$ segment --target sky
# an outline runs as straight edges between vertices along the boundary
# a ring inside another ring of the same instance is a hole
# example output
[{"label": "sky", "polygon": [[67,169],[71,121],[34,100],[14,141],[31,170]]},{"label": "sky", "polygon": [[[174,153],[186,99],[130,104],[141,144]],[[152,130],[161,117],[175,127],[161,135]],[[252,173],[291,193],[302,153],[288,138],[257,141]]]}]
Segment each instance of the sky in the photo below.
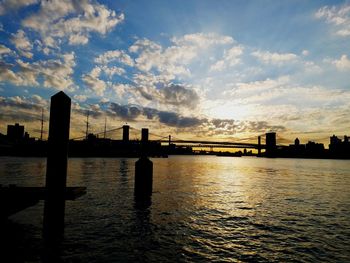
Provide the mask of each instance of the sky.
[{"label": "sky", "polygon": [[350,135],[350,1],[301,1],[199,0],[176,1],[152,0],[117,1],[59,0],[5,0],[0,3],[0,132],[6,134],[7,124],[22,123],[31,136],[40,137],[41,110],[44,109],[46,131],[48,126],[50,96],[62,90],[72,99],[71,138],[83,136],[85,132],[86,112],[90,112],[90,132],[102,132],[107,119],[107,129],[114,129],[126,123],[138,129],[144,127],[156,134],[165,136],[171,134],[181,139],[238,140],[253,138],[271,131],[277,132],[278,143],[292,143],[297,136],[303,144],[310,140],[328,144],[330,135]]}]

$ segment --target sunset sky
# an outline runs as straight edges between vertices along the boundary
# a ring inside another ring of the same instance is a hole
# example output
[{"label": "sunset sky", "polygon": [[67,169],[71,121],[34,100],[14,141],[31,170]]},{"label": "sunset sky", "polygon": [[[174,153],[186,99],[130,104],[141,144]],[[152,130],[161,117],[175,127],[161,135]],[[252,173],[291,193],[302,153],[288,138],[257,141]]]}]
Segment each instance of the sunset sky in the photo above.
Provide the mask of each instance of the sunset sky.
[{"label": "sunset sky", "polygon": [[55,1],[23,0],[0,1],[0,132],[6,134],[6,125],[16,122],[23,124],[32,136],[39,137],[41,108],[45,108],[46,130],[48,126],[49,97],[63,89],[72,99],[71,137],[84,136],[86,111],[91,110],[91,132],[102,132],[106,116],[108,129],[119,127],[127,123],[136,128],[148,127],[152,132],[162,135],[171,134],[179,138],[190,139],[202,138],[231,140],[254,137],[269,131],[278,132],[279,143],[290,143],[297,137],[304,143],[311,140],[325,143],[328,148],[329,135],[350,135],[350,1],[267,1],[196,0],[178,1],[151,0],[87,1],[59,0]]}]

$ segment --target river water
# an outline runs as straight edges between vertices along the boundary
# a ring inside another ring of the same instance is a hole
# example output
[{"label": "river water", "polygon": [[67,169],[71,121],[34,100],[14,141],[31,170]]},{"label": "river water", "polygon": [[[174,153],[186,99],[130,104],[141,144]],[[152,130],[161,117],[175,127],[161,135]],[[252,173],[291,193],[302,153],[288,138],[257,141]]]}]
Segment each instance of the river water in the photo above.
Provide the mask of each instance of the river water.
[{"label": "river water", "polygon": [[[219,157],[211,156],[172,156],[162,159],[152,159],[154,166],[153,198],[149,207],[141,208],[135,205],[133,193],[135,159],[113,158],[69,158],[68,186],[87,186],[87,194],[74,201],[66,201],[65,237],[57,259],[66,262],[206,262],[350,262],[350,161],[341,160],[280,159]],[[12,216],[7,224],[7,241],[6,249],[17,261],[39,262],[43,253],[41,233],[42,227],[43,201],[39,204]],[[15,184],[23,186],[44,186],[45,178],[46,160],[39,158],[20,158],[0,157],[0,184]]]}]

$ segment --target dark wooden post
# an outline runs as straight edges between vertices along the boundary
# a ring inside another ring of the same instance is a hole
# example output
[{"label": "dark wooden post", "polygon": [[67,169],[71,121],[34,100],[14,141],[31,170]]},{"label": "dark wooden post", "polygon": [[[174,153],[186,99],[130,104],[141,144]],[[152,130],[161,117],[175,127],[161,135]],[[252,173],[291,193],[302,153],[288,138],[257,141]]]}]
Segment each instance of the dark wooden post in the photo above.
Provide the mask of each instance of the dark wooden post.
[{"label": "dark wooden post", "polygon": [[135,180],[134,191],[135,197],[140,198],[146,198],[151,196],[152,195],[153,175],[153,165],[152,161],[149,160],[147,156],[141,156],[141,157],[135,164]]},{"label": "dark wooden post", "polygon": [[261,136],[258,136],[258,156],[261,156]]},{"label": "dark wooden post", "polygon": [[63,237],[64,225],[65,203],[66,180],[67,176],[68,149],[70,121],[71,99],[62,91],[51,97],[49,130],[48,145],[47,168],[46,175],[46,188],[47,194],[45,202],[44,211],[43,234],[46,241],[55,241],[59,240]]},{"label": "dark wooden post", "polygon": [[141,199],[145,199],[150,198],[152,194],[153,176],[153,163],[147,158],[149,145],[148,136],[148,129],[142,129],[141,152],[141,156],[139,160],[135,164],[135,176],[134,193],[137,201],[144,201]]}]

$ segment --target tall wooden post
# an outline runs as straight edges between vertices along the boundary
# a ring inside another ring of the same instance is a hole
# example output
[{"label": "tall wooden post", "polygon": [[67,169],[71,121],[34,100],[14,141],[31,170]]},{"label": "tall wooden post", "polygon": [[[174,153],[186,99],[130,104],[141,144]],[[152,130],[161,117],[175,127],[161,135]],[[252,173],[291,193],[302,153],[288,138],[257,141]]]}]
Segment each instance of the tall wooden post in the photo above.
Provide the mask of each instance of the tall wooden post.
[{"label": "tall wooden post", "polygon": [[152,161],[149,160],[147,156],[141,156],[141,157],[135,164],[135,178],[134,193],[136,198],[141,199],[150,197],[152,195],[153,175],[153,165]]},{"label": "tall wooden post", "polygon": [[149,145],[148,136],[148,129],[142,129],[141,152],[141,156],[139,160],[135,164],[135,173],[134,194],[137,201],[145,201],[150,198],[152,194],[153,176],[153,163],[147,158]]},{"label": "tall wooden post", "polygon": [[261,154],[261,136],[258,136],[258,156],[262,155]]},{"label": "tall wooden post", "polygon": [[69,134],[70,122],[71,100],[66,94],[61,91],[51,97],[49,130],[48,145],[47,170],[46,173],[46,188],[47,194],[45,202],[44,211],[43,233],[45,240],[50,242],[60,240],[63,236],[64,228],[65,198],[67,171]]}]

